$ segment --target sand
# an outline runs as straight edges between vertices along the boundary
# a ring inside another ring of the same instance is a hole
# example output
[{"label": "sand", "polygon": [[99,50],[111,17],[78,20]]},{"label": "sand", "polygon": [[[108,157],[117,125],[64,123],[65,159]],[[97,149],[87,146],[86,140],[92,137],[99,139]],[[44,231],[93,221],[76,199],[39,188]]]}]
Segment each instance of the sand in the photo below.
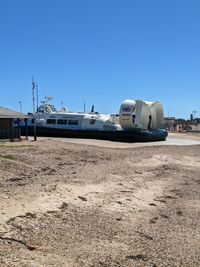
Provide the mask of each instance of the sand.
[{"label": "sand", "polygon": [[[200,145],[175,145],[154,143],[150,145],[134,144],[109,143],[98,141],[67,140],[59,139],[39,138],[38,142],[26,141],[18,143],[8,143],[0,145],[0,267],[39,267],[44,266],[73,267],[92,266],[96,267],[129,266],[154,267],[171,266],[190,267],[199,266],[200,254]],[[186,135],[170,135],[170,139],[180,139],[198,142],[200,138]]]}]

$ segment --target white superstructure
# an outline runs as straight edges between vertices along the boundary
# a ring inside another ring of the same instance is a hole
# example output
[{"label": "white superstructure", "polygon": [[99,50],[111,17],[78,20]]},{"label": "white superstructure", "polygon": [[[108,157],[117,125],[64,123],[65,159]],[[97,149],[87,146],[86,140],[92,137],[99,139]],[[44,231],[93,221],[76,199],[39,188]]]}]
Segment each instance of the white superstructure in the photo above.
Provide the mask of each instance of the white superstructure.
[{"label": "white superstructure", "polygon": [[70,112],[63,108],[58,112],[55,107],[47,101],[42,102],[42,105],[38,109],[35,115],[34,114],[28,124],[29,126],[33,126],[35,122],[37,127],[45,127],[58,129],[81,130],[111,131],[128,130],[141,129],[148,130],[163,129],[163,122],[164,118],[162,105],[158,102],[150,102],[139,100],[125,100],[121,105],[119,115],[115,114],[101,114],[94,112],[87,113],[81,112]]},{"label": "white superstructure", "polygon": [[70,112],[63,108],[58,112],[55,107],[47,101],[43,101],[43,103],[38,109],[35,115],[33,115],[31,121],[30,119],[27,126],[33,126],[35,122],[37,127],[44,127],[61,129],[80,130],[84,130],[115,131],[121,129],[120,125],[116,123],[115,114],[110,115],[108,114],[101,114],[94,112],[87,113],[81,112]]}]

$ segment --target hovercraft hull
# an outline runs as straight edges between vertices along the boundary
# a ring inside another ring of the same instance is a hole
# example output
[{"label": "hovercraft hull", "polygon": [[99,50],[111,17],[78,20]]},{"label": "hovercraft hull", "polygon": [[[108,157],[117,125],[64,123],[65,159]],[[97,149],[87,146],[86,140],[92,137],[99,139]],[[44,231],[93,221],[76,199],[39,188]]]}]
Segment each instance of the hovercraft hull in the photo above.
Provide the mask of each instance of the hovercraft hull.
[{"label": "hovercraft hull", "polygon": [[[48,137],[76,138],[95,139],[114,141],[127,142],[147,142],[162,141],[166,140],[168,133],[165,129],[149,130],[136,129],[134,130],[129,131],[125,130],[115,131],[109,131],[87,130],[81,130],[63,129],[47,127],[41,127],[41,126],[36,128],[36,130],[37,136]],[[33,136],[34,134],[34,127],[32,126],[28,126],[27,130],[28,132],[28,136]],[[21,133],[22,135],[26,135],[26,129],[25,127],[21,127]]]}]

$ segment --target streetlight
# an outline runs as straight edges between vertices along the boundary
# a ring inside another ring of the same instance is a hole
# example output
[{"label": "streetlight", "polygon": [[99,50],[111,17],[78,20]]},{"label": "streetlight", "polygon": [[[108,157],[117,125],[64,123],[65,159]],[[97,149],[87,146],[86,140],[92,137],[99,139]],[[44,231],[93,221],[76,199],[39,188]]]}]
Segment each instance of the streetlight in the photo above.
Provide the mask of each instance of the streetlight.
[{"label": "streetlight", "polygon": [[20,113],[22,113],[22,103],[23,102],[19,101],[18,102],[20,109]]},{"label": "streetlight", "polygon": [[197,111],[192,111],[193,117],[195,120],[197,113]]}]

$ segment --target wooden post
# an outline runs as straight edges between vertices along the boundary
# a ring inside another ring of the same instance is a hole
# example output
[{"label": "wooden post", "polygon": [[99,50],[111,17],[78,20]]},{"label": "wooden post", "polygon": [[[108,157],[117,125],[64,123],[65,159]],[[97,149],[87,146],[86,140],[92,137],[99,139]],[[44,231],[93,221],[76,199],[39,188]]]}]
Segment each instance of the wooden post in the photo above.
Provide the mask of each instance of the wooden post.
[{"label": "wooden post", "polygon": [[26,117],[25,122],[25,132],[26,138],[28,141],[28,124],[27,126],[28,119]]},{"label": "wooden post", "polygon": [[37,141],[36,125],[35,108],[35,83],[33,77],[32,78],[32,91],[33,105],[33,110],[34,124],[34,141]]},{"label": "wooden post", "polygon": [[20,119],[18,117],[17,122],[18,128],[17,126],[18,132],[18,139],[20,139]]},{"label": "wooden post", "polygon": [[13,122],[12,124],[13,120],[11,119],[9,119],[10,133],[10,140],[12,143],[13,139],[13,131],[12,126],[13,128]]}]

